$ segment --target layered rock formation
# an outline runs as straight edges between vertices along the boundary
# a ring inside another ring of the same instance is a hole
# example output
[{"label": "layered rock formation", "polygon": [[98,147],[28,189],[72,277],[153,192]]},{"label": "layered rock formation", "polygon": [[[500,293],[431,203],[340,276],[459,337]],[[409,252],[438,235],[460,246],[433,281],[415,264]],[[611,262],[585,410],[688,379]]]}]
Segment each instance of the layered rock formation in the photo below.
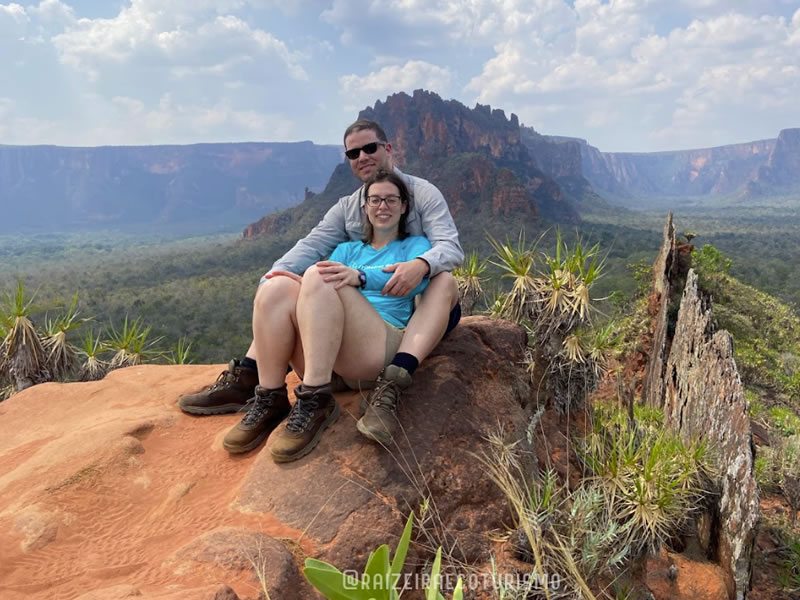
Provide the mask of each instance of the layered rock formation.
[{"label": "layered rock formation", "polygon": [[550,140],[563,143],[570,141],[579,145],[582,163],[582,173],[599,193],[613,197],[623,204],[628,200],[639,203],[643,198],[664,199],[684,197],[722,196],[731,194],[766,195],[797,191],[800,187],[800,129],[783,129],[777,138],[703,149],[646,153],[602,152],[584,140],[549,136]]},{"label": "layered rock formation", "polygon": [[[511,223],[515,234],[522,224],[537,225],[541,217],[561,223],[573,223],[579,220],[576,205],[556,180],[539,167],[525,144],[516,114],[507,118],[503,111],[480,105],[471,110],[455,100],[444,101],[434,93],[418,90],[411,96],[404,93],[395,94],[362,111],[358,117],[376,121],[382,125],[392,146],[394,164],[409,173],[429,180],[441,190],[447,200],[459,231],[468,231],[479,224],[484,227],[475,232],[480,244],[492,222],[496,223],[495,235],[502,235]],[[244,237],[291,232],[288,237],[293,239],[306,234],[341,196],[352,192],[360,184],[350,173],[349,166],[343,163],[334,171],[325,190],[284,213],[270,215],[244,229]],[[542,161],[555,171],[574,171],[574,164],[560,170],[554,165],[557,161],[543,156]],[[298,227],[300,220],[308,227]]]},{"label": "layered rock formation", "polygon": [[[485,198],[492,197],[491,215],[514,212],[522,199],[529,205],[525,213],[532,216],[541,215],[560,222],[570,222],[578,218],[575,208],[571,205],[558,184],[538,167],[521,139],[521,131],[517,117],[513,113],[508,119],[503,111],[479,104],[471,110],[455,100],[445,101],[433,93],[417,89],[411,97],[404,93],[395,94],[360,113],[359,117],[377,121],[383,126],[397,156],[397,165],[436,184],[448,199],[460,189],[462,202],[456,202],[455,218],[472,218],[486,209]],[[470,161],[470,154],[481,158],[483,177],[475,170],[459,168],[465,161]],[[509,207],[498,206],[504,197],[515,204]],[[467,197],[464,190],[475,190]]]},{"label": "layered rock formation", "polygon": [[[521,364],[526,337],[522,327],[482,317],[466,318],[422,365],[405,397],[401,419],[406,432],[390,453],[363,438],[354,428],[360,397],[357,392],[337,396],[343,413],[310,455],[294,463],[277,466],[261,448],[244,456],[230,456],[221,447],[222,438],[242,415],[194,418],[179,412],[176,397],[212,383],[221,366],[140,366],[114,371],[100,382],[38,385],[0,403],[0,596],[5,600],[110,600],[114,598],[189,600],[256,598],[261,588],[250,563],[260,564],[271,598],[316,599],[298,569],[304,556],[323,557],[343,569],[363,569],[368,553],[384,542],[394,547],[408,513],[427,505],[423,526],[416,527],[422,545],[442,543],[455,558],[475,565],[488,564],[488,533],[510,521],[502,492],[491,482],[474,456],[489,448],[485,435],[502,425],[508,435],[524,439],[529,391]],[[407,562],[410,569],[420,568],[418,551],[412,551]]]},{"label": "layered rock formation", "polygon": [[800,183],[800,128],[782,130],[779,135],[770,154],[767,164],[761,166],[753,180],[748,186],[748,194],[755,194],[796,190]]},{"label": "layered rock formation", "polygon": [[[654,269],[654,300],[651,304],[654,313],[653,342],[644,382],[644,398],[647,403],[664,411],[666,425],[679,432],[685,440],[704,438],[711,446],[719,468],[714,480],[720,494],[703,520],[711,529],[698,537],[709,558],[715,559],[725,570],[729,598],[739,600],[746,598],[750,583],[752,554],[759,515],[758,488],[754,473],[754,451],[746,400],[733,356],[733,342],[729,332],[713,330],[711,302],[699,291],[695,271],[682,269],[670,215],[665,230],[664,242]],[[674,303],[676,288],[685,277],[677,318],[670,307]]]},{"label": "layered rock formation", "polygon": [[0,231],[64,231],[97,227],[110,227],[149,231],[154,227],[195,231],[246,222],[264,214],[297,204],[302,200],[304,187],[321,189],[335,166],[342,161],[341,148],[301,142],[297,143],[242,143],[171,146],[74,148],[50,146],[0,146],[0,203],[5,209]]},{"label": "layered rock formation", "polygon": [[733,192],[755,177],[760,166],[766,163],[775,145],[775,140],[764,140],[747,143],[712,148],[670,152],[636,153],[602,152],[586,143],[580,144],[584,168],[583,173],[596,189],[619,196],[669,197],[719,195]]}]

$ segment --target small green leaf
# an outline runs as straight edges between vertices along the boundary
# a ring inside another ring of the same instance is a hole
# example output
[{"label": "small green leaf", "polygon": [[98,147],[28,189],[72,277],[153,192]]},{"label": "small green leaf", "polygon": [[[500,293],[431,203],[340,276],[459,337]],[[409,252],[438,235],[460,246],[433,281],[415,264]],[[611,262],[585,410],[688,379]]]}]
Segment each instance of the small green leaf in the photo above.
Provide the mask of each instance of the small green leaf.
[{"label": "small green leaf", "polygon": [[389,552],[388,545],[384,544],[371,553],[364,572],[364,577],[362,580],[366,582],[365,587],[369,588],[375,595],[375,600],[389,600],[389,591],[393,586],[394,581],[390,581]]},{"label": "small green leaf", "polygon": [[329,600],[375,600],[374,593],[368,589],[358,580],[332,568],[328,565],[322,568],[312,567],[304,567],[303,572],[309,583]]},{"label": "small green leaf", "polygon": [[404,564],[408,549],[412,530],[414,513],[412,512],[409,516],[402,535],[400,539],[391,564],[391,572],[394,582],[399,576]]},{"label": "small green leaf", "polygon": [[441,557],[442,549],[439,547],[433,564],[429,586],[426,590],[426,600],[438,600],[441,596],[438,591],[439,586],[441,563]]}]

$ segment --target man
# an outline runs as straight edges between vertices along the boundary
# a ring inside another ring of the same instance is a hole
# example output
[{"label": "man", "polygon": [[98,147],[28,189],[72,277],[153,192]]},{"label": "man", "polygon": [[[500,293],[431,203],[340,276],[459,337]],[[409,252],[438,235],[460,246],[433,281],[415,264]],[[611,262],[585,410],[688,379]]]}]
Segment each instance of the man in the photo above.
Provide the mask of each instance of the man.
[{"label": "man", "polygon": [[[425,278],[430,276],[430,282],[408,325],[395,357],[380,375],[363,408],[365,413],[356,425],[362,434],[385,445],[389,444],[397,428],[396,412],[401,391],[409,386],[415,370],[460,318],[457,285],[450,271],[460,264],[464,257],[453,220],[442,194],[434,185],[422,179],[406,175],[395,169],[408,186],[413,201],[406,224],[410,235],[425,235],[433,247],[420,257],[384,268],[393,274],[381,293],[393,296],[405,296]],[[302,274],[308,267],[326,257],[342,241],[363,239],[364,201],[363,186],[352,194],[339,200],[312,231],[276,262],[262,280],[254,304],[254,310],[268,310],[287,301],[287,287],[295,283],[281,273]],[[227,447],[232,452],[237,444],[248,448],[268,428],[276,426],[269,407],[253,394],[258,382],[258,353],[270,351],[268,346],[257,348],[253,342],[243,360],[233,360],[213,385],[198,393],[184,396],[178,401],[182,411],[194,414],[220,414],[240,410],[253,401],[248,414],[229,436]],[[365,183],[378,169],[392,170],[392,147],[379,124],[367,120],[358,120],[347,128],[344,134],[345,154],[356,177]]]}]

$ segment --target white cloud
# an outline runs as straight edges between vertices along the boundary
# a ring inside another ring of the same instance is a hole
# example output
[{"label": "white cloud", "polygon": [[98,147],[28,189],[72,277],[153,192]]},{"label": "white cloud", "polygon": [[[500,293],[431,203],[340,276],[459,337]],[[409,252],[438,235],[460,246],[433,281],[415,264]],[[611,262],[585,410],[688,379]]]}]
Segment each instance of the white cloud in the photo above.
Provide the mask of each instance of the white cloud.
[{"label": "white cloud", "polygon": [[389,65],[363,76],[352,74],[340,77],[340,91],[352,105],[354,109],[358,109],[358,102],[371,103],[376,98],[380,98],[389,94],[402,91],[411,92],[416,89],[422,88],[444,95],[449,91],[452,75],[449,69],[441,67],[422,61],[409,61],[402,65]]},{"label": "white cloud", "polygon": [[12,3],[10,4],[0,4],[0,48],[4,42],[24,38],[28,29],[30,20],[24,8],[18,4]]},{"label": "white cloud", "polygon": [[301,63],[305,58],[303,54],[289,50],[285,43],[264,30],[252,27],[241,18],[231,15],[216,14],[208,21],[210,11],[215,13],[240,6],[241,2],[218,3],[205,1],[171,3],[169,11],[163,10],[163,3],[150,0],[133,0],[130,6],[122,9],[115,18],[80,19],[63,33],[55,36],[53,42],[59,52],[62,62],[85,72],[92,81],[96,81],[109,64],[157,63],[184,77],[194,72],[205,75],[225,73],[229,67],[254,61],[271,61],[283,67],[290,77],[301,80],[309,78]]},{"label": "white cloud", "polygon": [[49,143],[72,145],[102,145],[137,144],[185,143],[187,133],[195,131],[196,141],[267,140],[288,139],[296,124],[284,115],[271,114],[248,109],[236,109],[228,101],[220,101],[210,105],[178,101],[170,94],[164,94],[155,105],[149,106],[140,99],[122,96],[107,99],[97,94],[87,93],[82,98],[84,110],[74,118],[79,122],[80,133],[65,132],[54,123],[17,115],[12,110],[4,119],[2,99],[0,102],[0,131],[4,130],[10,138],[25,139],[26,144]]},{"label": "white cloud", "polygon": [[44,22],[54,24],[65,24],[75,22],[76,18],[72,7],[57,0],[44,0],[37,6],[29,6],[30,15],[34,15]]},{"label": "white cloud", "polygon": [[11,3],[9,4],[0,4],[0,17],[11,19],[19,23],[23,23],[29,20],[23,6],[15,3]]},{"label": "white cloud", "polygon": [[322,19],[340,29],[342,43],[364,45],[380,51],[390,48],[395,52],[402,47],[436,47],[444,43],[473,45],[498,43],[508,36],[523,35],[535,29],[541,37],[551,38],[559,35],[574,22],[573,11],[561,0],[334,0],[331,7],[322,13]]},{"label": "white cloud", "polygon": [[[556,132],[567,123],[567,116],[540,108],[561,102],[571,108],[573,118],[569,126],[582,122],[586,127],[605,128],[608,132],[628,130],[633,119],[662,120],[656,134],[663,144],[691,145],[700,132],[710,129],[703,124],[714,121],[714,133],[731,129],[724,120],[739,119],[749,110],[781,109],[787,121],[791,119],[792,98],[800,97],[800,54],[794,46],[800,39],[800,10],[790,20],[780,15],[751,15],[734,12],[687,20],[684,25],[662,34],[656,33],[655,18],[664,7],[651,1],[629,0],[620,1],[576,0],[574,7],[576,18],[574,43],[570,49],[548,43],[537,31],[513,37],[495,46],[495,55],[485,62],[481,72],[468,82],[465,89],[475,94],[475,100],[517,112],[523,120],[533,117],[545,120],[534,125],[541,130]],[[566,33],[559,40],[569,40]]]}]

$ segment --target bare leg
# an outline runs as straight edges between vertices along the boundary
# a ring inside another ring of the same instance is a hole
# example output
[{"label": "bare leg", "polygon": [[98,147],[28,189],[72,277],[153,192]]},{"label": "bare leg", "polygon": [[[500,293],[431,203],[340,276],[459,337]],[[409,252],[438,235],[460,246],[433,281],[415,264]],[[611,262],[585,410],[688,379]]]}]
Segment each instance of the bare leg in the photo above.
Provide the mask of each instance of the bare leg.
[{"label": "bare leg", "polygon": [[386,329],[383,321],[377,312],[356,288],[348,286],[337,291],[332,283],[325,283],[314,266],[305,272],[297,303],[296,316],[301,338],[305,363],[304,384],[311,386],[323,385],[330,382],[333,368],[342,376],[357,379],[374,378],[384,365]]},{"label": "bare leg", "polygon": [[413,313],[398,351],[413,355],[421,363],[441,340],[444,335],[447,325],[450,312],[458,300],[458,289],[454,277],[448,272],[442,272],[432,278],[428,286],[421,295],[421,301]]},{"label": "bare leg", "polygon": [[301,287],[300,283],[288,277],[276,277],[262,284],[255,295],[253,314],[253,342],[250,350],[256,349],[252,355],[248,350],[248,357],[257,358],[259,384],[268,388],[277,388],[283,386],[286,375],[287,366],[296,356],[301,354],[300,339],[297,334],[296,307]]}]

